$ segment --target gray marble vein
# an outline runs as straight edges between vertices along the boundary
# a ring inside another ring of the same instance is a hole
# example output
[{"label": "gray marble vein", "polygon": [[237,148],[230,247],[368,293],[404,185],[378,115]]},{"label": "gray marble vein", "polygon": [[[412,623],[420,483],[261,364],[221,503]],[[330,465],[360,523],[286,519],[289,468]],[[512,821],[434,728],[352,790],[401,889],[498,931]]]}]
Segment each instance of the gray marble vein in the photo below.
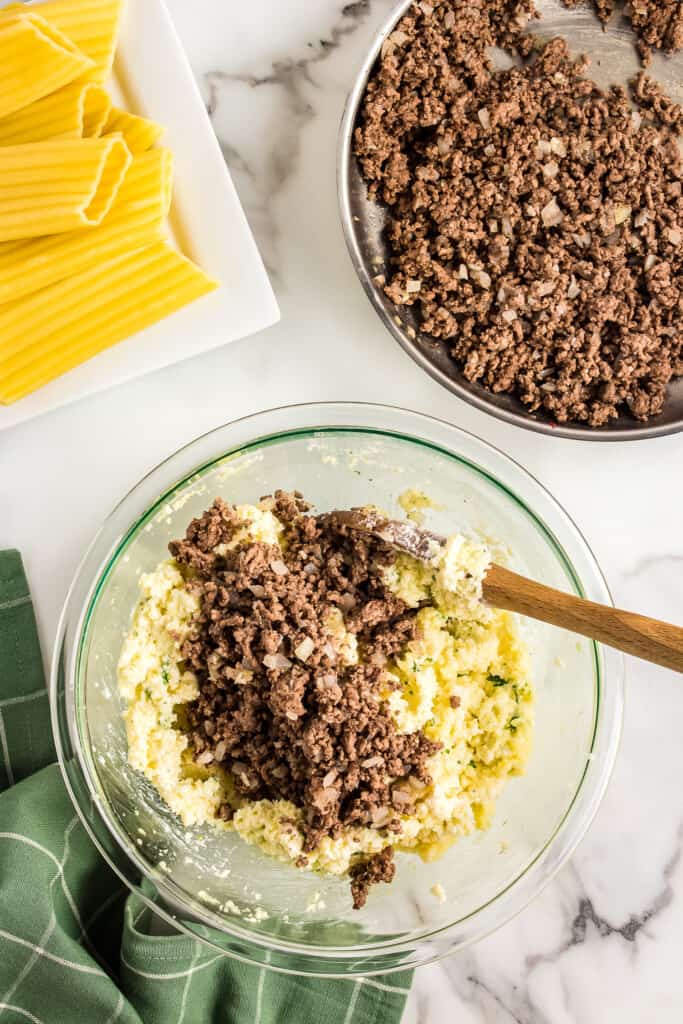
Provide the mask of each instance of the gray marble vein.
[{"label": "gray marble vein", "polygon": [[[306,42],[307,56],[274,60],[267,74],[253,74],[220,69],[207,71],[204,76],[207,95],[207,109],[215,127],[226,161],[238,180],[246,181],[248,188],[247,208],[253,219],[258,239],[265,250],[268,269],[275,280],[279,279],[279,261],[277,255],[279,236],[278,219],[273,207],[291,177],[297,173],[301,151],[301,136],[306,127],[318,114],[316,93],[322,87],[315,73],[352,36],[366,23],[377,5],[370,0],[356,0],[341,7],[325,36]],[[260,148],[258,168],[245,156],[235,133],[222,125],[221,117],[223,105],[231,103],[245,88],[252,93],[268,93],[266,101],[277,109],[277,129],[267,135],[266,146]]]},{"label": "gray marble vein", "polygon": [[630,912],[627,919],[622,923],[613,923],[605,916],[598,913],[595,908],[595,901],[585,895],[580,898],[576,914],[572,921],[569,938],[556,949],[545,954],[533,954],[527,958],[527,966],[531,971],[541,962],[556,962],[566,951],[587,941],[591,925],[597,936],[601,939],[619,936],[627,942],[634,943],[645,928],[660,914],[670,907],[675,897],[673,881],[681,861],[683,842],[683,822],[677,830],[675,848],[666,862],[662,871],[661,887],[645,907],[639,910]]},{"label": "gray marble vein", "polygon": [[676,569],[683,575],[683,554],[677,554],[673,553],[663,555],[647,556],[638,560],[629,570],[624,573],[624,579],[633,579],[643,574],[649,573],[653,571],[662,570],[667,574]]}]

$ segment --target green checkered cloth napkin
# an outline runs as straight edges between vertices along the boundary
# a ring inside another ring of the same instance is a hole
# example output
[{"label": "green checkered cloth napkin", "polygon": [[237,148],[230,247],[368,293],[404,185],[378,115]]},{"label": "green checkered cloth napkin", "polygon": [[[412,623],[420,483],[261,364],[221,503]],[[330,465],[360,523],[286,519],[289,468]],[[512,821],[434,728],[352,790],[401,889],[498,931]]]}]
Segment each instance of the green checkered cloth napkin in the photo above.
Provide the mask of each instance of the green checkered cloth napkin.
[{"label": "green checkered cloth napkin", "polygon": [[220,1024],[399,1024],[411,980],[410,972],[356,981],[313,980],[280,975],[257,967],[249,967],[214,952],[186,935],[152,935],[152,914],[140,898],[129,893],[103,861],[84,830],[65,791],[55,759],[41,656],[28,586],[18,551],[0,551],[0,1024]]}]

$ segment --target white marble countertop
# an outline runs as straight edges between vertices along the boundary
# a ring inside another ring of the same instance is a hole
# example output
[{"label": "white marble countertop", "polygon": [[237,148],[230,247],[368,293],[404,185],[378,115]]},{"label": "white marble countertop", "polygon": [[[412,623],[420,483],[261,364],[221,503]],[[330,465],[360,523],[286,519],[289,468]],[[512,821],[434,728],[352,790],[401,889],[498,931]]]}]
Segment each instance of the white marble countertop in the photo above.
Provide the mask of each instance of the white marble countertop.
[{"label": "white marble countertop", "polygon": [[[0,545],[21,548],[32,583],[45,650],[49,652],[66,588],[85,546],[114,503],[149,468],[186,441],[227,420],[277,404],[330,399],[386,401],[449,419],[505,450],[538,477],[569,511],[586,535],[621,605],[683,622],[683,435],[641,443],[592,445],[545,438],[500,423],[457,401],[413,365],[381,326],[363,294],[347,257],[338,220],[335,187],[335,143],[344,98],[373,33],[391,7],[391,0],[252,0],[243,6],[231,0],[170,0],[170,7],[210,109],[214,123],[281,303],[283,322],[263,334],[152,375],[0,434]],[[468,952],[417,973],[404,1024],[508,1024],[637,1024],[650,1019],[669,1024],[683,1020],[683,974],[679,966],[683,923],[683,803],[681,799],[683,680],[673,674],[629,659],[627,710],[623,743],[614,779],[596,821],[571,863],[521,916]]]}]

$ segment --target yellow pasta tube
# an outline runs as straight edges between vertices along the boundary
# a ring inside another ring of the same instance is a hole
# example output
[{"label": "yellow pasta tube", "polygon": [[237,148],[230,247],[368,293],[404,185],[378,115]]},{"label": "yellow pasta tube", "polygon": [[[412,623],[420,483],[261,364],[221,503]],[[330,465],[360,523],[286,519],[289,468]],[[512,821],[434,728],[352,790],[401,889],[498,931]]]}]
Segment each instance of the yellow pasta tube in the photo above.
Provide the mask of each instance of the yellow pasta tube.
[{"label": "yellow pasta tube", "polygon": [[61,140],[0,147],[0,241],[40,236],[98,225],[112,206],[132,158],[128,149],[121,137],[111,136],[104,139]]},{"label": "yellow pasta tube", "polygon": [[83,114],[83,128],[82,135],[85,139],[99,137],[103,132],[112,105],[110,96],[103,87],[94,83],[90,83],[85,86]]},{"label": "yellow pasta tube", "polygon": [[106,91],[100,86],[93,83],[74,82],[0,120],[0,146],[15,145],[61,138],[97,137],[101,134],[111,109],[111,101]]},{"label": "yellow pasta tube", "polygon": [[164,132],[164,128],[155,122],[112,106],[102,134],[117,132],[122,134],[129,148],[134,155],[147,151],[157,142]]},{"label": "yellow pasta tube", "polygon": [[167,217],[170,207],[172,194],[173,174],[173,154],[168,148],[159,148],[134,157],[120,188],[111,217],[122,206],[146,206],[153,202],[159,207],[160,216]]},{"label": "yellow pasta tube", "polygon": [[94,61],[94,67],[87,74],[88,79],[100,83],[104,82],[111,70],[124,3],[124,0],[49,0],[39,5],[40,14],[54,25]]},{"label": "yellow pasta tube", "polygon": [[38,293],[0,308],[0,403],[10,404],[96,354],[160,320],[216,288],[218,284],[182,255],[162,241],[66,279]]},{"label": "yellow pasta tube", "polygon": [[162,239],[171,191],[172,169],[172,155],[169,150],[159,149],[134,159],[119,192],[116,203],[101,225],[88,231],[81,230],[43,237],[0,243],[0,305],[36,292],[67,277]]},{"label": "yellow pasta tube", "polygon": [[137,207],[127,207],[112,212],[102,225],[89,231],[75,231],[17,243],[0,243],[0,306],[36,292],[81,271],[163,239],[164,222],[157,204]]},{"label": "yellow pasta tube", "polygon": [[95,66],[93,61],[77,48],[70,39],[39,15],[22,11],[18,13],[11,12],[3,14],[0,10],[0,117],[4,117],[17,111],[67,84],[90,70]]}]

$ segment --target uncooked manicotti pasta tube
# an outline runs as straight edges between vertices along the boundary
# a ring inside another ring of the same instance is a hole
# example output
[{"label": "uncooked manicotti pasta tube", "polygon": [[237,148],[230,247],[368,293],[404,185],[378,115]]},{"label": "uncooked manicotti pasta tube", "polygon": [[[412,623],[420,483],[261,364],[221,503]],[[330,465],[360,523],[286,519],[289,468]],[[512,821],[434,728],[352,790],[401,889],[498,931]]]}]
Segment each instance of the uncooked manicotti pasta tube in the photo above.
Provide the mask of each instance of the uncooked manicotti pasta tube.
[{"label": "uncooked manicotti pasta tube", "polygon": [[166,243],[159,242],[73,276],[32,295],[0,307],[0,402],[7,404],[17,400],[94,355],[164,318],[216,288],[217,284],[200,269]]},{"label": "uncooked manicotti pasta tube", "polygon": [[0,243],[0,305],[29,295],[94,265],[101,264],[162,239],[172,194],[172,153],[166,149],[157,149],[134,159],[112,209],[101,225],[88,231],[79,230],[45,237]]},{"label": "uncooked manicotti pasta tube", "polygon": [[[101,83],[105,81],[111,71],[120,22],[125,0],[49,0],[36,6],[40,14],[72,41],[85,54],[94,62],[86,75],[89,80]],[[9,10],[15,11],[24,7],[24,4],[14,4]]]},{"label": "uncooked manicotti pasta tube", "polygon": [[0,241],[34,237],[99,225],[113,204],[132,159],[130,152],[121,136],[113,135],[102,139],[59,140],[4,147],[0,147]]},{"label": "uncooked manicotti pasta tube", "polygon": [[165,130],[162,126],[153,121],[112,106],[103,129],[103,134],[119,132],[123,136],[129,148],[134,155],[147,151],[159,140]]},{"label": "uncooked manicotti pasta tube", "polygon": [[93,68],[95,63],[76,47],[72,41],[37,14],[0,10],[0,118],[13,113],[69,83]]},{"label": "uncooked manicotti pasta tube", "polygon": [[111,109],[111,101],[105,89],[94,83],[84,83],[79,81],[70,84],[6,117],[0,118],[0,146],[15,145],[61,138],[98,137],[103,131]]}]

